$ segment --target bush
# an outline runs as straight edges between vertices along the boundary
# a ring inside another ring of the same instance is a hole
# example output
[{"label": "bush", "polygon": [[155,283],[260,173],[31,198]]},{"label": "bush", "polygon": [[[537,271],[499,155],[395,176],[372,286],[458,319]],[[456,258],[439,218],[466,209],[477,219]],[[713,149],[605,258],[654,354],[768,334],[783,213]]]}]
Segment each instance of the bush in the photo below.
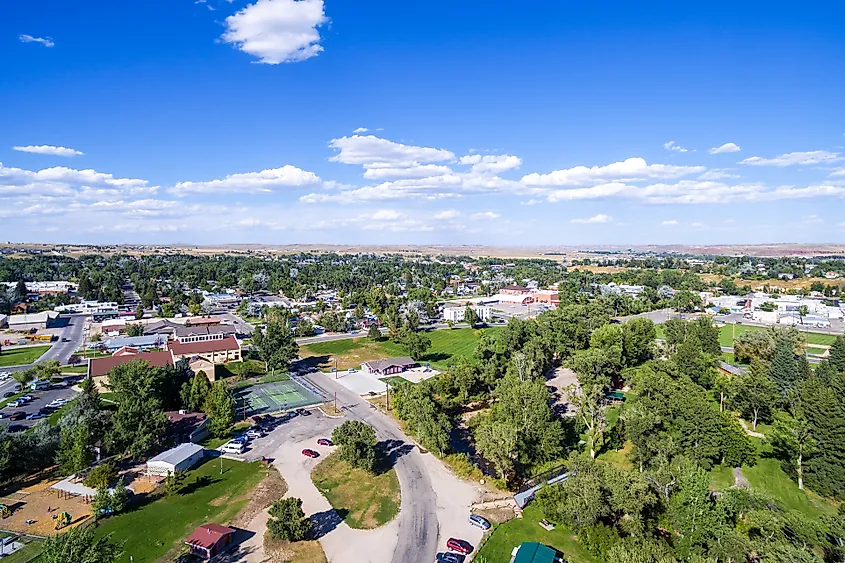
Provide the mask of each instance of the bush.
[{"label": "bush", "polygon": [[118,473],[116,464],[112,461],[106,461],[96,466],[89,471],[83,482],[86,486],[94,489],[107,488],[116,480]]},{"label": "bush", "polygon": [[453,471],[459,478],[468,479],[479,481],[484,478],[484,474],[478,466],[472,462],[468,454],[463,453],[453,454],[444,456],[443,460]]},{"label": "bush", "polygon": [[302,506],[302,500],[298,498],[287,498],[274,502],[269,511],[271,517],[267,524],[268,531],[273,538],[291,541],[300,541],[306,539],[311,532],[312,524],[310,519],[306,518]]},{"label": "bush", "polygon": [[332,441],[338,446],[340,458],[354,467],[373,473],[376,466],[376,453],[375,448],[377,441],[374,428],[362,422],[353,420],[344,422],[332,432]]},{"label": "bush", "polygon": [[583,528],[578,535],[580,541],[585,548],[592,554],[603,559],[611,548],[621,539],[618,532],[613,528],[604,524],[598,524]]}]

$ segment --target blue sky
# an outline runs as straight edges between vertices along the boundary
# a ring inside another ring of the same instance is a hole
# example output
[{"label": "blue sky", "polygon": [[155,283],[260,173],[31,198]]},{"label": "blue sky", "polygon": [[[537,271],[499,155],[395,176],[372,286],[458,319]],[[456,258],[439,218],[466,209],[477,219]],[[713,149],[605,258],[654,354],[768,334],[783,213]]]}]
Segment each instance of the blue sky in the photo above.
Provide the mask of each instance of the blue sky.
[{"label": "blue sky", "polygon": [[13,241],[102,243],[295,243],[667,244],[845,242],[845,6],[840,2],[791,3],[763,2],[727,3],[536,2],[524,4],[496,0],[416,3],[367,0],[156,0],[140,3],[47,0],[9,4],[0,25],[0,238]]}]

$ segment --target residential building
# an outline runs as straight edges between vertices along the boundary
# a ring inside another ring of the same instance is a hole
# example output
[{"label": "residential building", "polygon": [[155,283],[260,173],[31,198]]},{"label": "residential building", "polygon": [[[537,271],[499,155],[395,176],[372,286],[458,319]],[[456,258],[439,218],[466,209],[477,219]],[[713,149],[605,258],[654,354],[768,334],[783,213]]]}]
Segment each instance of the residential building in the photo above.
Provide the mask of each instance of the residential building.
[{"label": "residential building", "polygon": [[162,367],[175,364],[172,353],[168,351],[152,352],[140,352],[135,350],[125,348],[115,352],[112,356],[99,358],[90,359],[88,365],[88,376],[92,378],[96,385],[101,389],[105,389],[108,374],[113,368],[130,362],[136,360],[142,360],[148,363],[152,367]]},{"label": "residential building", "polygon": [[195,325],[185,326],[177,325],[174,332],[175,339],[181,343],[200,342],[212,340],[221,340],[229,336],[234,336],[235,332],[235,327],[230,325],[214,325],[208,326],[204,325],[194,326]]},{"label": "residential building", "polygon": [[233,543],[233,539],[236,531],[232,528],[216,524],[205,524],[198,527],[193,533],[185,542],[188,546],[192,555],[205,559],[209,559],[228,549]]},{"label": "residential building", "polygon": [[190,413],[183,410],[178,411],[169,411],[165,413],[167,417],[167,433],[171,437],[178,443],[185,443],[189,442],[196,443],[200,442],[210,435],[208,427],[208,417],[203,413]]},{"label": "residential building", "polygon": [[400,357],[390,359],[369,361],[362,364],[361,367],[362,371],[381,377],[401,373],[415,366],[416,362],[411,357]]},{"label": "residential building", "polygon": [[[455,322],[463,322],[465,317],[466,307],[448,307],[443,310],[444,320]],[[489,321],[492,317],[492,307],[482,305],[470,306],[469,307],[474,310],[480,321],[485,322]]]}]

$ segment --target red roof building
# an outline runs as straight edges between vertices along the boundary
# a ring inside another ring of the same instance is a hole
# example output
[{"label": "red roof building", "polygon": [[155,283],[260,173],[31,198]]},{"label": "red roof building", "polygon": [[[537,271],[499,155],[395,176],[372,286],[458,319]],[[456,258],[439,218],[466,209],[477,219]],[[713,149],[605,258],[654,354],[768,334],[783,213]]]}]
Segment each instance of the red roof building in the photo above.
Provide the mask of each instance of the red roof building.
[{"label": "red roof building", "polygon": [[174,365],[174,360],[172,355],[169,351],[151,352],[131,353],[129,348],[123,348],[115,352],[114,356],[90,359],[88,366],[88,375],[95,378],[106,376],[113,368],[130,362],[136,360],[141,360],[146,361],[151,367],[163,367],[167,365]]},{"label": "red roof building", "polygon": [[201,558],[209,559],[229,548],[233,542],[234,535],[236,531],[232,528],[216,524],[205,524],[198,527],[189,538],[185,542],[189,547],[192,554]]},{"label": "red roof building", "polygon": [[194,342],[183,343],[178,341],[169,342],[168,347],[175,360],[183,359],[188,359],[192,363],[199,359],[201,359],[216,365],[226,363],[230,361],[241,361],[241,349],[240,344],[234,336],[231,335],[224,338]]}]

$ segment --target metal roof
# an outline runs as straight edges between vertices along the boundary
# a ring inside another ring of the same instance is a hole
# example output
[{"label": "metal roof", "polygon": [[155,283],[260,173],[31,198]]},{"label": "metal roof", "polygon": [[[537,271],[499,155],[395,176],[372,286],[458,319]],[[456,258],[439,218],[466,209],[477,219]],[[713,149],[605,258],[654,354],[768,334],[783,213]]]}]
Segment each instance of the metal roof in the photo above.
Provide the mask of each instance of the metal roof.
[{"label": "metal roof", "polygon": [[202,446],[192,443],[183,443],[156,456],[147,462],[148,464],[153,463],[166,463],[175,466],[196,454],[197,453],[204,450]]}]

